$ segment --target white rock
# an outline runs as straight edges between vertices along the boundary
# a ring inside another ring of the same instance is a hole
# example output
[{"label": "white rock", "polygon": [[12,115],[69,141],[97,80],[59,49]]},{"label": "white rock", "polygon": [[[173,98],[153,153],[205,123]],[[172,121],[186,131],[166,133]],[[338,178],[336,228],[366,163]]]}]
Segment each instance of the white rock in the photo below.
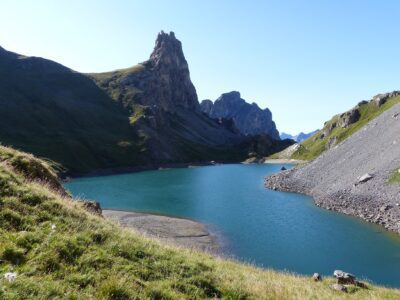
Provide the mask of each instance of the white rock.
[{"label": "white rock", "polygon": [[373,178],[373,176],[371,174],[367,173],[363,175],[359,178],[358,182],[359,180],[359,183],[363,183]]},{"label": "white rock", "polygon": [[15,280],[17,276],[17,273],[12,272],[8,272],[6,273],[5,273],[4,277],[7,281],[11,282]]}]

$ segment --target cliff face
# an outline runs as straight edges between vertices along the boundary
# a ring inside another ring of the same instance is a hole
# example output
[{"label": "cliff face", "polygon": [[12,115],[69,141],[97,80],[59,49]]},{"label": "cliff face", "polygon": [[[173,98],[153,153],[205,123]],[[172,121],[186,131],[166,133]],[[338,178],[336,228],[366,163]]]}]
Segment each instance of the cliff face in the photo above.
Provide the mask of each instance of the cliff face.
[{"label": "cliff face", "polygon": [[213,103],[209,100],[202,101],[201,106],[202,111],[212,118],[232,118],[242,134],[247,135],[267,134],[274,139],[278,140],[280,139],[278,131],[275,124],[272,119],[272,114],[268,108],[264,109],[259,108],[256,103],[249,104],[242,98],[239,92],[234,91],[232,92],[223,94]]},{"label": "cliff face", "polygon": [[[199,110],[199,105],[195,88],[190,79],[190,75],[188,65],[183,53],[181,42],[176,39],[173,32],[169,33],[160,32],[156,40],[155,47],[150,56],[149,60],[131,69],[121,70],[123,74],[119,74],[122,78],[118,82],[118,88],[123,91],[127,91],[131,94],[135,95],[135,102],[147,106],[155,106],[164,110],[173,112],[179,109],[184,109]],[[118,71],[111,73],[118,76]],[[110,78],[111,84],[116,82]]]}]

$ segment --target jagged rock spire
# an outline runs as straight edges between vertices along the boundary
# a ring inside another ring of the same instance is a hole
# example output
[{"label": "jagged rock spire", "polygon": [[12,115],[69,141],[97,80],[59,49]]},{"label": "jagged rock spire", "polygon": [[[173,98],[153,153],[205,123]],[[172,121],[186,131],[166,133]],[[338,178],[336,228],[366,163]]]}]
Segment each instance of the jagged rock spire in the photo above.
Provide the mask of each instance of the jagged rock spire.
[{"label": "jagged rock spire", "polygon": [[154,72],[154,81],[151,83],[153,87],[147,99],[165,110],[174,111],[179,108],[196,110],[200,110],[196,91],[190,79],[190,74],[187,62],[184,56],[181,42],[175,36],[174,32],[166,33],[161,30],[157,37],[154,49],[150,56],[149,61]]},{"label": "jagged rock spire", "polygon": [[150,60],[154,63],[155,66],[161,66],[165,64],[170,67],[174,67],[180,69],[188,69],[188,65],[183,53],[182,46],[181,42],[176,38],[174,32],[166,33],[162,30],[158,35],[156,40],[155,47],[153,51],[150,56]]}]

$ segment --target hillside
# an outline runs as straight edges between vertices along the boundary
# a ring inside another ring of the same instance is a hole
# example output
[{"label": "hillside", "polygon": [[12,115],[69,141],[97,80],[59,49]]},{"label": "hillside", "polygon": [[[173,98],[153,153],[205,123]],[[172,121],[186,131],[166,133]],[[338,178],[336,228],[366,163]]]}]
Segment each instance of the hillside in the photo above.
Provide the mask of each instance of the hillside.
[{"label": "hillside", "polygon": [[[55,182],[54,172],[47,163],[33,157],[5,147],[0,147],[0,191],[1,195],[0,206],[0,299],[193,299],[215,298],[232,299],[302,299],[307,298],[330,299],[334,298],[353,299],[396,299],[400,297],[400,291],[395,289],[387,289],[370,285],[368,289],[353,287],[348,294],[332,290],[328,286],[333,283],[333,279],[326,279],[321,283],[316,283],[310,278],[264,270],[214,257],[200,252],[165,245],[142,236],[132,231],[125,230],[83,209],[82,202],[74,201],[63,193],[59,184]],[[16,279],[8,280],[4,277],[6,272],[16,273]]]},{"label": "hillside", "polygon": [[277,153],[271,156],[271,158],[288,158],[302,160],[310,160],[314,159],[327,150],[333,147],[343,141],[356,132],[369,122],[396,104],[400,102],[400,91],[393,91],[393,92],[382,94],[378,94],[369,101],[361,101],[352,109],[344,113],[336,115],[330,120],[324,123],[323,128],[307,139],[305,140],[295,147],[295,151],[286,151],[282,153]]},{"label": "hillside", "polygon": [[219,118],[232,119],[240,132],[244,135],[251,135],[266,134],[277,140],[280,140],[279,133],[273,120],[271,111],[267,108],[262,110],[255,102],[251,104],[242,99],[240,93],[235,91],[223,94],[213,102],[210,100],[203,100],[200,105],[202,111],[212,118],[217,119]]},{"label": "hillside", "polygon": [[[332,210],[359,217],[369,222],[380,224],[387,229],[400,233],[400,204],[398,196],[400,192],[399,178],[400,158],[400,145],[399,141],[400,123],[400,104],[394,104],[400,100],[399,96],[389,98],[379,109],[373,108],[374,102],[359,105],[359,109],[363,112],[358,122],[347,130],[339,127],[335,132],[342,142],[334,146],[306,165],[268,177],[265,182],[269,188],[306,194],[313,196],[315,203],[319,206]],[[370,120],[366,125],[359,127],[369,118]],[[386,110],[374,118],[381,110]]]},{"label": "hillside", "polygon": [[[155,47],[148,60],[131,68],[98,74],[81,74],[55,62],[41,58],[23,56],[0,48],[0,98],[2,105],[0,112],[0,142],[4,145],[8,145],[60,163],[70,175],[78,175],[105,169],[128,169],[134,167],[154,167],[164,164],[189,163],[216,161],[242,161],[266,138],[246,137],[236,132],[229,120],[214,120],[201,113],[196,91],[190,79],[189,68],[183,53],[182,46],[173,33],[167,34],[162,32],[158,35]],[[262,155],[268,155],[285,148],[287,144],[270,140],[266,144],[274,147],[258,147],[265,150]]]}]

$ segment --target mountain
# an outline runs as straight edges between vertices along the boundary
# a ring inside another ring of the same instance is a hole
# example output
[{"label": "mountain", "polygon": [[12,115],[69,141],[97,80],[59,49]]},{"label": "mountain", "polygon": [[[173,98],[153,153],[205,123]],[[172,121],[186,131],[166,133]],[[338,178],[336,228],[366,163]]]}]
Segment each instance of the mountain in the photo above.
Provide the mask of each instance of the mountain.
[{"label": "mountain", "polygon": [[287,158],[303,160],[311,160],[316,158],[329,149],[334,147],[346,139],[359,130],[370,121],[377,117],[384,112],[389,109],[394,105],[400,102],[400,91],[394,91],[389,93],[379,94],[368,101],[364,100],[359,102],[355,107],[343,113],[334,116],[329,121],[325,122],[321,130],[318,131],[307,139],[303,141],[298,145],[294,146],[294,151],[286,151],[274,154],[272,158]]},{"label": "mountain", "polygon": [[0,142],[58,162],[70,173],[75,175],[106,169],[124,169],[134,167],[154,167],[162,164],[203,162],[212,160],[219,161],[242,161],[255,149],[260,149],[269,154],[281,150],[289,144],[258,137],[247,137],[240,134],[230,120],[223,119],[219,120],[212,119],[201,112],[195,88],[191,82],[188,65],[183,53],[181,42],[174,35],[161,32],[158,36],[149,60],[129,68],[110,72],[94,74],[82,74],[52,61],[36,57],[28,57],[0,49],[0,100],[2,104],[0,111]]},{"label": "mountain", "polygon": [[218,119],[219,118],[232,119],[241,133],[245,135],[251,135],[266,134],[277,140],[280,139],[276,126],[272,119],[272,114],[268,108],[264,109],[259,108],[256,103],[249,104],[243,99],[241,97],[240,93],[236,91],[222,94],[214,103],[210,100],[203,100],[200,105],[202,111],[212,118]]},{"label": "mountain", "polygon": [[282,140],[287,139],[291,139],[297,142],[301,142],[306,139],[315,134],[318,130],[317,130],[307,133],[300,132],[300,133],[296,135],[292,135],[285,133],[284,132],[280,133],[280,137]]},{"label": "mountain", "polygon": [[[266,185],[273,189],[301,193],[311,195],[318,206],[356,216],[370,222],[379,224],[390,230],[400,233],[400,207],[399,199],[400,187],[399,183],[400,153],[399,133],[400,129],[400,96],[394,93],[387,97],[385,103],[380,103],[375,99],[370,103],[363,103],[358,106],[360,115],[357,122],[365,122],[356,132],[354,126],[352,134],[347,133],[347,138],[340,142],[336,142],[314,160],[303,166],[271,176],[266,180]],[[336,123],[341,133],[346,128],[350,128],[350,121],[346,125],[344,121],[353,113],[347,113],[338,117]],[[372,107],[368,105],[375,105],[375,108],[387,105],[385,111],[375,117],[370,117],[368,121],[362,121],[367,114],[371,114]],[[328,134],[325,130],[317,134],[315,138],[318,142],[322,134]],[[328,126],[333,126],[331,121]]]}]

